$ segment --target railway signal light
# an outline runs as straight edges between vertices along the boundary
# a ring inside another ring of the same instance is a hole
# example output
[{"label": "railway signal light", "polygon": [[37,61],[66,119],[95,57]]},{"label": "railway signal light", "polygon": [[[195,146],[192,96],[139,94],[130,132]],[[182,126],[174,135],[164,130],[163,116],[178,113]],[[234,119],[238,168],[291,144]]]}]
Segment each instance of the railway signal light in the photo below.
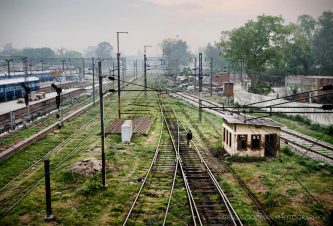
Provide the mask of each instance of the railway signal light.
[{"label": "railway signal light", "polygon": [[24,94],[24,98],[26,106],[30,105],[29,104],[29,95],[30,94],[26,93]]},{"label": "railway signal light", "polygon": [[62,90],[63,89],[59,87],[53,83],[52,82],[51,87],[54,88],[57,94],[56,98],[55,96],[56,102],[56,104],[58,111],[57,115],[56,113],[56,118],[59,119],[59,128],[61,128],[62,127],[60,106],[61,104],[61,95],[60,97]]},{"label": "railway signal light", "polygon": [[57,95],[56,97],[56,101],[57,109],[61,108],[60,107],[60,95]]},{"label": "railway signal light", "polygon": [[24,98],[26,106],[30,105],[29,104],[29,95],[31,91],[31,88],[24,84],[22,86],[25,91]]},{"label": "railway signal light", "polygon": [[322,87],[322,90],[325,91],[332,90],[333,88],[333,84],[329,84],[331,85],[326,85]]},{"label": "railway signal light", "polygon": [[53,83],[51,85],[55,90],[57,93],[58,94],[60,94],[62,92],[62,88],[59,87]]}]

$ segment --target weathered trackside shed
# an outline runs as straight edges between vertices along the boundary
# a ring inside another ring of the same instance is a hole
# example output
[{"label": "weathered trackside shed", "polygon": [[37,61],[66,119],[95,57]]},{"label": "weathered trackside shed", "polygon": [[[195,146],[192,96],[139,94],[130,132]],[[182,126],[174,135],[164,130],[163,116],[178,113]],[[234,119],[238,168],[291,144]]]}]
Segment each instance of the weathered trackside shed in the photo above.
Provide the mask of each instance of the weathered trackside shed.
[{"label": "weathered trackside shed", "polygon": [[234,156],[239,156],[246,157],[244,156],[255,157],[264,157],[277,156],[280,148],[280,140],[281,126],[280,124],[268,119],[255,119],[244,122],[244,118],[239,116],[225,115],[223,118],[223,122],[222,129],[223,127],[222,139],[223,149],[231,155]]}]

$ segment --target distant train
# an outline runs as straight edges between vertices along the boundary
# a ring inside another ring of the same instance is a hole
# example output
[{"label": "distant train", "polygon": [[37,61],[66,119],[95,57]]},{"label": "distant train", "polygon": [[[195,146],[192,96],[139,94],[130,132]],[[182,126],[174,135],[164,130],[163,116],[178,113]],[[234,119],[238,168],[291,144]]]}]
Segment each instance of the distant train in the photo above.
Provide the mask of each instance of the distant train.
[{"label": "distant train", "polygon": [[[45,71],[32,71],[28,73],[28,76],[34,76],[39,78],[40,82],[51,81],[55,80],[57,78],[53,75],[51,74],[55,71],[47,70],[43,70]],[[20,78],[25,76],[25,72],[21,72],[21,71],[19,72],[11,72],[11,76],[9,77],[5,74],[0,74],[0,80],[4,79],[13,78]]]},{"label": "distant train", "polygon": [[32,76],[34,77],[27,77],[26,79],[23,77],[18,77],[14,78],[0,79],[0,102],[2,102],[12,100],[23,97],[24,93],[23,84],[24,84],[29,87],[30,87],[31,91],[38,91],[40,86],[40,80],[38,77]]}]

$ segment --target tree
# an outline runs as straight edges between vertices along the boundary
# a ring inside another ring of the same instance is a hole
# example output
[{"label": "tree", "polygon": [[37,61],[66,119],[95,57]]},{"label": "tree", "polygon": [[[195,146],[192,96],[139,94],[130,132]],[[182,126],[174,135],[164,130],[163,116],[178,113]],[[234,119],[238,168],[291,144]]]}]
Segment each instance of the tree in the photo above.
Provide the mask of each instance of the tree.
[{"label": "tree", "polygon": [[101,58],[111,58],[113,54],[113,48],[111,44],[107,42],[103,41],[105,42],[102,42],[97,45],[97,49],[95,51],[96,57]]},{"label": "tree", "polygon": [[282,17],[268,16],[262,15],[264,16],[258,16],[256,21],[250,20],[245,25],[230,32],[226,32],[222,33],[223,37],[222,36],[220,45],[223,49],[224,55],[232,66],[237,65],[240,59],[242,60],[247,69],[247,73],[252,80],[253,84],[255,83],[259,75],[266,71],[268,69],[273,67],[280,68],[284,65],[284,51],[290,31],[290,27],[282,25],[283,21]]},{"label": "tree", "polygon": [[213,70],[222,70],[224,67],[226,63],[222,58],[221,54],[221,50],[215,45],[210,45],[212,44],[208,43],[204,51],[204,53],[207,59],[209,58],[209,63],[212,56],[213,60]]},{"label": "tree", "polygon": [[300,30],[306,35],[309,40],[312,40],[314,33],[315,29],[316,21],[312,16],[308,15],[304,14],[306,15],[300,15],[297,20],[297,23]]},{"label": "tree", "polygon": [[189,50],[188,52],[188,47],[186,41],[181,40],[177,39],[164,39],[161,44],[162,49],[163,53],[167,58],[167,68],[170,73],[175,74],[173,73],[178,73],[181,71],[181,67],[183,66],[187,66],[188,64],[191,60],[191,54]]},{"label": "tree", "polygon": [[58,52],[57,57],[64,58],[81,58],[83,57],[82,53],[79,52],[74,50],[69,50],[62,48],[57,51]]},{"label": "tree", "polygon": [[36,58],[40,59],[49,58],[54,58],[55,56],[55,54],[53,50],[49,48],[45,47],[41,48],[24,48],[21,53],[22,55],[30,58]]},{"label": "tree", "polygon": [[11,56],[17,53],[17,50],[13,48],[12,43],[5,43],[7,44],[3,45],[3,49],[0,53],[1,56]]},{"label": "tree", "polygon": [[285,54],[286,58],[286,72],[293,74],[302,74],[306,75],[314,73],[315,62],[314,55],[313,51],[311,47],[314,33],[315,29],[315,23],[316,23],[315,19],[308,15],[300,15],[296,24],[291,24],[290,26],[292,33],[290,41],[287,45]]},{"label": "tree", "polygon": [[316,63],[319,68],[319,73],[325,75],[333,75],[333,19],[333,13],[330,11],[326,11],[318,18],[317,23],[317,28],[314,35],[313,40],[313,48],[316,59]]}]

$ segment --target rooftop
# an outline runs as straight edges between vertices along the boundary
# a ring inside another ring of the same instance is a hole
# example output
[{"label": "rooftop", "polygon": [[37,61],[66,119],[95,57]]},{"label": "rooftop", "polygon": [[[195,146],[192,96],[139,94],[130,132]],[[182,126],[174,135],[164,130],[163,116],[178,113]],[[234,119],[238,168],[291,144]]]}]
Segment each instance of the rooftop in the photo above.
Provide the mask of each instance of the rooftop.
[{"label": "rooftop", "polygon": [[[229,123],[234,124],[242,124],[247,125],[262,126],[275,127],[280,128],[284,126],[268,118],[263,118],[257,119],[253,117],[246,117],[239,115],[222,115],[223,119]],[[250,119],[252,120],[249,120]]]},{"label": "rooftop", "polygon": [[39,81],[39,78],[37,77],[31,76],[29,77],[28,78],[27,76],[26,81],[24,77],[18,78],[12,78],[4,80],[0,80],[0,85],[7,85],[12,84],[23,83],[27,81],[28,82],[35,81]]}]

